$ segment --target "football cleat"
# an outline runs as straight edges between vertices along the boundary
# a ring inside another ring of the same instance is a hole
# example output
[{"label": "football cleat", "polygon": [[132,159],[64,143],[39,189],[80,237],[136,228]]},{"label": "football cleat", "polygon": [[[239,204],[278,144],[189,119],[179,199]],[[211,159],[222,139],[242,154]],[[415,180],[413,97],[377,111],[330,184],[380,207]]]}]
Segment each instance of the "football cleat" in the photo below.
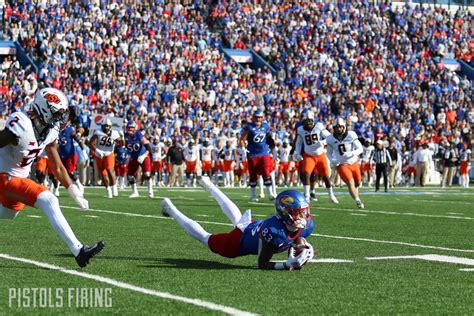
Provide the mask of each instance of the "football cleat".
[{"label": "football cleat", "polygon": [[276,198],[276,196],[272,195],[269,196],[269,201],[274,201]]},{"label": "football cleat", "polygon": [[259,198],[263,198],[261,199],[265,198],[265,196],[262,192],[259,196]]},{"label": "football cleat", "polygon": [[335,196],[336,195],[329,195],[329,201],[333,203],[338,204],[339,202]]},{"label": "football cleat", "polygon": [[89,262],[89,260],[102,251],[105,246],[104,242],[103,241],[99,241],[98,243],[92,246],[90,246],[84,245],[81,249],[79,254],[75,258],[75,259],[77,263],[81,268],[86,267]]},{"label": "football cleat", "polygon": [[199,178],[199,184],[207,191],[216,185],[211,181],[209,177],[205,176],[202,176],[200,180]]},{"label": "football cleat", "polygon": [[148,198],[153,198],[154,197],[154,193],[151,191],[152,192],[148,192]]},{"label": "football cleat", "polygon": [[357,207],[360,209],[364,209],[365,208],[364,204],[360,201],[355,202],[357,203]]},{"label": "football cleat", "polygon": [[134,192],[128,197],[131,198],[138,198],[139,197],[139,193],[138,192]]},{"label": "football cleat", "polygon": [[313,201],[317,202],[318,200],[315,193],[310,193],[310,199]]},{"label": "football cleat", "polygon": [[253,197],[249,200],[252,202],[259,202],[259,199],[257,197]]}]

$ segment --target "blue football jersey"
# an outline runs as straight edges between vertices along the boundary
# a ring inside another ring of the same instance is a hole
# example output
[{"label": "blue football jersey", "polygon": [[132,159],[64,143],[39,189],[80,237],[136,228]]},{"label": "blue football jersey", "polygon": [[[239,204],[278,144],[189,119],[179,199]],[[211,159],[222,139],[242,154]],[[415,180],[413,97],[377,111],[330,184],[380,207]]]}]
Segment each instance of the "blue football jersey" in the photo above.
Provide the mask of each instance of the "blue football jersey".
[{"label": "blue football jersey", "polygon": [[266,135],[270,128],[268,124],[263,122],[260,128],[257,128],[254,123],[247,124],[244,128],[248,133],[247,141],[248,143],[247,148],[248,152],[248,157],[256,157],[266,155],[270,152],[268,144],[266,142]]},{"label": "blue football jersey", "polygon": [[135,131],[135,133],[130,137],[127,132],[125,136],[126,146],[130,155],[131,159],[135,159],[135,160],[146,151],[145,147],[141,144],[141,140],[143,136],[143,134],[139,131]]},{"label": "blue football jersey", "polygon": [[128,149],[124,146],[116,146],[115,149],[115,158],[117,162],[122,164],[126,163],[128,156]]},{"label": "blue football jersey", "polygon": [[262,239],[274,246],[275,252],[282,252],[287,250],[296,237],[302,237],[306,238],[311,235],[314,229],[314,223],[311,217],[308,219],[306,228],[298,231],[292,236],[290,236],[283,223],[274,215],[264,220],[259,220],[251,223],[244,231],[240,241],[240,250],[239,255],[243,256],[251,254],[257,255],[258,251],[259,235],[261,235]]},{"label": "blue football jersey", "polygon": [[58,140],[59,144],[59,148],[58,149],[61,159],[72,156],[75,152],[74,144],[72,135],[75,131],[73,127],[69,126],[60,132]]}]

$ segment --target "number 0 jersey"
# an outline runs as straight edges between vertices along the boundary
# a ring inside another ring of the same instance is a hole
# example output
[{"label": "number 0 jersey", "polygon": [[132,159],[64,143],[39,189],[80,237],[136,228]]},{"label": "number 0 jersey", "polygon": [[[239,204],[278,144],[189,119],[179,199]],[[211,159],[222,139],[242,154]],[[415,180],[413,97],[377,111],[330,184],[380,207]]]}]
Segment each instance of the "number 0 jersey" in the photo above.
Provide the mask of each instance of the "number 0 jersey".
[{"label": "number 0 jersey", "polygon": [[54,142],[58,139],[59,131],[59,127],[57,126],[49,130],[44,140],[38,142],[35,135],[32,122],[26,113],[20,112],[14,112],[9,117],[4,127],[10,131],[18,137],[18,145],[8,145],[0,149],[0,173],[6,173],[12,176],[23,178],[27,178],[30,172],[32,163],[37,156],[42,152],[46,146]]},{"label": "number 0 jersey", "polygon": [[358,138],[356,133],[352,131],[348,131],[341,140],[332,135],[328,136],[326,140],[327,141],[329,158],[333,161],[342,164],[352,164],[358,160],[358,156],[363,152],[363,147]]},{"label": "number 0 jersey", "polygon": [[329,136],[330,134],[321,122],[317,122],[310,131],[306,130],[303,126],[299,126],[297,130],[297,141],[296,145],[295,152],[300,153],[301,151],[301,146],[304,145],[304,152],[310,155],[314,156],[318,156],[323,154],[326,152],[325,147],[325,138]]},{"label": "number 0 jersey", "polygon": [[102,151],[107,155],[111,154],[114,150],[115,146],[115,141],[120,137],[119,133],[115,130],[111,130],[109,134],[104,133],[102,130],[96,130],[94,133],[95,136],[97,136],[97,141],[96,148]]}]

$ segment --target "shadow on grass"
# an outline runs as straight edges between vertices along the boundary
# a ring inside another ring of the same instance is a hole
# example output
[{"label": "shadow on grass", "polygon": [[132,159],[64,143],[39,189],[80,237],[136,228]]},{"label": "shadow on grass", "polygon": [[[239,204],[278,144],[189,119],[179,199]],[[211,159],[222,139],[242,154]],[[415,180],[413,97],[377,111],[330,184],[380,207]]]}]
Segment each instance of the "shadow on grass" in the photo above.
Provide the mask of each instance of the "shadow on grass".
[{"label": "shadow on grass", "polygon": [[[253,266],[223,263],[215,261],[192,259],[163,258],[138,257],[128,256],[105,256],[99,255],[91,260],[97,261],[104,260],[115,260],[140,261],[144,263],[137,265],[137,267],[152,268],[167,268],[190,269],[226,270],[239,269],[254,269]],[[70,254],[56,254],[55,257],[66,258],[74,257]]]},{"label": "shadow on grass", "polygon": [[193,259],[163,258],[153,262],[148,262],[144,265],[138,265],[138,267],[153,268],[167,268],[190,269],[195,269],[218,270],[246,269],[253,269],[253,267],[245,265],[231,264],[224,263],[213,261]]}]

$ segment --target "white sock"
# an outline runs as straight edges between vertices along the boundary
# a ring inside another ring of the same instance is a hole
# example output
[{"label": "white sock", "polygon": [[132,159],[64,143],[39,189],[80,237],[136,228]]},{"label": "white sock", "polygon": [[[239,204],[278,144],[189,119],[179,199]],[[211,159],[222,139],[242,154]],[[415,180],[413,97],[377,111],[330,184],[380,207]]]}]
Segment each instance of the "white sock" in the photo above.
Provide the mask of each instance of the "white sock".
[{"label": "white sock", "polygon": [[235,227],[242,217],[240,209],[216,186],[211,186],[208,190],[217,202],[221,208],[223,212],[230,220]]},{"label": "white sock", "polygon": [[171,207],[167,209],[167,211],[171,217],[175,219],[182,228],[192,237],[204,244],[208,246],[208,240],[211,235],[206,231],[195,221],[189,218],[182,213],[172,204]]},{"label": "white sock", "polygon": [[304,190],[304,196],[306,197],[310,196],[310,187],[309,185],[305,185],[303,186]]},{"label": "white sock", "polygon": [[255,199],[256,197],[256,187],[250,187],[251,197],[251,199]]},{"label": "white sock", "polygon": [[360,198],[356,197],[358,198],[355,198],[356,203],[357,202],[361,202]]},{"label": "white sock", "polygon": [[327,189],[328,193],[331,197],[332,196],[334,195],[332,186],[328,188]]},{"label": "white sock", "polygon": [[113,197],[113,194],[112,187],[108,186],[110,187],[106,187],[108,197],[111,198]]},{"label": "white sock", "polygon": [[272,185],[267,185],[269,186],[266,186],[267,191],[269,196],[270,197],[274,196],[273,191]]},{"label": "white sock", "polygon": [[134,183],[131,185],[132,189],[132,193],[137,193],[138,195],[137,185],[138,184]]},{"label": "white sock", "polygon": [[259,175],[258,182],[260,190],[260,195],[264,195],[264,185],[263,178],[260,176]]},{"label": "white sock", "polygon": [[51,225],[56,232],[63,240],[67,245],[75,257],[79,254],[81,249],[83,246],[76,237],[73,232],[61,211],[60,208],[58,199],[52,193],[48,191],[43,191],[38,197],[36,201],[34,206],[41,209],[49,219]]},{"label": "white sock", "polygon": [[112,187],[113,194],[114,196],[118,196],[118,192],[117,183],[115,183]]},{"label": "white sock", "polygon": [[148,193],[151,193],[149,194],[153,193],[153,183],[151,179],[150,178],[147,182],[148,189]]}]

